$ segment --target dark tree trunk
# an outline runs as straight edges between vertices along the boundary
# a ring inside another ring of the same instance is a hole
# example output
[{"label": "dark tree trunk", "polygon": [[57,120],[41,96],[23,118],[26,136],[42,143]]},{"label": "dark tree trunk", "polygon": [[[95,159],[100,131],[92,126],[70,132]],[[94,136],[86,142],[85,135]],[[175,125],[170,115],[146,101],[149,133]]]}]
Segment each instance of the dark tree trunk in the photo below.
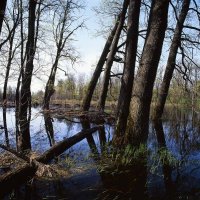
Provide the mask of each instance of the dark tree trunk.
[{"label": "dark tree trunk", "polygon": [[126,133],[125,142],[138,146],[142,143],[146,143],[147,137],[148,137],[149,121],[150,107],[152,96],[153,87],[160,58],[162,48],[166,30],[167,24],[168,14],[169,0],[154,0],[152,3],[152,10],[151,21],[149,21],[149,26],[147,36],[140,63],[137,75],[134,83],[133,96],[131,101],[130,112]]},{"label": "dark tree trunk", "polygon": [[114,38],[111,45],[110,52],[107,59],[104,74],[103,81],[103,85],[102,89],[100,93],[100,99],[99,97],[98,107],[99,111],[104,111],[107,94],[109,85],[110,75],[111,68],[113,64],[114,60],[114,57],[117,51],[117,47],[121,32],[121,31],[123,28],[124,23],[126,14],[127,13],[127,9],[129,4],[129,0],[125,0],[123,6],[122,12],[120,16],[119,22]]},{"label": "dark tree trunk", "polygon": [[[128,22],[127,26],[128,28],[127,33],[127,37],[126,52],[124,70],[121,83],[120,95],[119,95],[117,111],[117,123],[115,133],[115,138],[119,141],[123,138],[125,133],[129,111],[129,109],[132,93],[133,84],[134,78],[135,64],[137,51],[138,35],[138,31],[140,12],[141,0],[130,0],[128,16]],[[118,143],[117,140],[116,143]]]},{"label": "dark tree trunk", "polygon": [[20,142],[20,146],[21,150],[31,149],[30,134],[30,129],[29,131],[30,122],[28,119],[28,109],[30,105],[31,99],[31,94],[30,85],[31,87],[32,74],[34,66],[33,63],[35,52],[35,26],[36,16],[35,14],[37,2],[34,0],[30,0],[29,3],[29,12],[28,33],[28,39],[26,49],[27,57],[25,70],[24,74],[24,78],[22,80],[21,92],[20,105],[19,115],[20,123],[20,139],[19,137]]},{"label": "dark tree trunk", "polygon": [[[16,133],[16,142],[17,150],[19,150],[19,135],[20,131],[19,126],[19,118],[20,100],[20,93],[21,81],[24,77],[24,64],[26,57],[26,52],[24,55],[24,34],[23,17],[23,13],[24,12],[20,12],[20,29],[21,43],[21,48],[20,57],[21,67],[19,75],[17,82],[16,92],[15,97],[15,115]],[[23,0],[20,0],[20,4],[19,7],[21,11],[23,10]]]},{"label": "dark tree trunk", "polygon": [[173,73],[175,68],[177,52],[178,52],[178,48],[180,45],[181,39],[181,35],[183,28],[184,23],[188,12],[190,3],[192,1],[188,0],[184,0],[182,6],[182,7],[175,30],[172,42],[170,49],[169,55],[165,72],[161,86],[159,92],[158,100],[156,106],[153,118],[156,120],[160,119],[162,116],[164,108],[168,93]]},{"label": "dark tree trunk", "polygon": [[90,107],[91,100],[95,89],[96,85],[101,73],[106,60],[106,58],[109,52],[110,48],[111,45],[115,34],[119,23],[119,16],[107,40],[102,53],[98,62],[95,70],[92,77],[88,87],[87,90],[86,94],[83,100],[82,109],[84,111],[88,111]]},{"label": "dark tree trunk", "polygon": [[1,0],[0,3],[0,36],[1,34],[2,26],[5,13],[6,6],[7,4],[7,0]]}]

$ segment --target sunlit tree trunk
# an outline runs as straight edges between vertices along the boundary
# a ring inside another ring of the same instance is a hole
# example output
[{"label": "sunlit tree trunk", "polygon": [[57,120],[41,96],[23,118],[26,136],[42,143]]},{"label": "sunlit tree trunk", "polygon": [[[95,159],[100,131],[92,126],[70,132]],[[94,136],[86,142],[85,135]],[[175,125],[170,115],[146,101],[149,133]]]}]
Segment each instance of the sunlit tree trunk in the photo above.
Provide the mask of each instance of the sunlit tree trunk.
[{"label": "sunlit tree trunk", "polygon": [[111,45],[109,54],[107,58],[104,74],[103,81],[103,85],[102,89],[100,93],[100,99],[99,97],[98,107],[99,111],[104,111],[107,94],[109,85],[110,75],[111,68],[113,64],[115,55],[117,51],[117,47],[119,40],[121,32],[123,28],[124,23],[127,11],[128,6],[129,4],[129,0],[124,0],[123,7],[121,15],[120,14],[119,24],[116,31],[113,41]]},{"label": "sunlit tree trunk", "polygon": [[151,103],[153,87],[155,79],[160,58],[167,25],[168,14],[169,0],[153,0],[152,5],[151,10],[152,8],[151,17],[148,26],[148,31],[146,41],[144,46],[142,55],[138,71],[134,82],[133,95],[131,102],[130,111],[127,127],[125,141],[126,143],[130,143],[137,146],[141,144],[146,142],[148,134],[149,124],[150,105]]},{"label": "sunlit tree trunk", "polygon": [[115,34],[119,23],[119,16],[108,38],[106,42],[102,53],[96,67],[91,79],[91,80],[87,89],[86,94],[83,100],[82,106],[82,110],[84,111],[88,111],[90,107],[91,100],[96,86],[101,73],[106,60],[108,54],[110,50],[110,47],[111,45]]},{"label": "sunlit tree trunk", "polygon": [[184,0],[182,6],[182,7],[176,26],[173,38],[170,49],[169,56],[167,61],[167,65],[165,71],[165,72],[161,86],[159,92],[158,99],[155,110],[153,118],[156,120],[160,119],[162,116],[164,108],[168,93],[173,73],[175,68],[177,52],[180,45],[181,40],[181,36],[185,20],[188,13],[189,7],[191,1],[189,0]]},{"label": "sunlit tree trunk", "polygon": [[121,82],[121,86],[120,93],[118,101],[117,114],[117,122],[115,134],[115,138],[117,138],[118,142],[122,137],[123,139],[125,133],[130,104],[132,93],[133,84],[135,67],[136,56],[137,52],[138,34],[139,19],[140,13],[141,0],[130,0],[128,16],[128,22],[127,26],[128,28],[127,33],[127,37],[126,52],[124,70]]}]

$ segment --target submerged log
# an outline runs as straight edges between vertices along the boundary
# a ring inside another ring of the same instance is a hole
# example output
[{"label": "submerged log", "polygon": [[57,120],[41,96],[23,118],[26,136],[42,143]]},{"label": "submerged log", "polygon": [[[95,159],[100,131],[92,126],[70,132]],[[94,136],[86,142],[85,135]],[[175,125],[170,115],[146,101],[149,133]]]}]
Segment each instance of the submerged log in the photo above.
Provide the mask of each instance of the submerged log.
[{"label": "submerged log", "polygon": [[2,197],[7,193],[13,188],[29,180],[30,180],[30,178],[34,176],[39,166],[43,164],[47,163],[55,157],[61,154],[65,151],[91,134],[97,131],[101,126],[97,126],[90,129],[80,131],[80,132],[75,135],[60,142],[55,145],[41,155],[33,159],[29,158],[29,160],[28,161],[25,155],[25,157],[21,156],[22,155],[17,152],[15,152],[15,151],[5,147],[4,145],[1,145],[2,148],[12,153],[16,156],[19,157],[24,160],[25,164],[20,167],[9,172],[1,176],[0,177],[0,197]]}]

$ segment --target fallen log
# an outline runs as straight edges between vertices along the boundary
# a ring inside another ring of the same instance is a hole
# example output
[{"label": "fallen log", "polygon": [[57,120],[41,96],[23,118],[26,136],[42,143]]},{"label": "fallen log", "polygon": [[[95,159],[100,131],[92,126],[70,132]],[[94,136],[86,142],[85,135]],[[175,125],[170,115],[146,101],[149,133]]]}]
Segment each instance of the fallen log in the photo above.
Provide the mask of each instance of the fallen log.
[{"label": "fallen log", "polygon": [[99,129],[102,126],[97,126],[99,127],[94,127],[90,129],[84,130],[69,138],[65,139],[62,141],[56,144],[40,156],[36,158],[37,161],[42,163],[46,163],[48,162],[55,157],[61,154],[66,150],[75,144],[79,142]]},{"label": "fallen log", "polygon": [[[13,188],[29,180],[30,180],[30,178],[34,176],[40,164],[44,164],[47,163],[55,157],[61,154],[65,151],[91,134],[97,131],[101,126],[97,126],[90,129],[84,130],[69,138],[64,139],[63,141],[59,142],[52,147],[41,155],[33,159],[29,158],[29,162],[27,162],[27,158],[22,156],[18,156],[24,160],[26,164],[25,164],[21,167],[13,170],[1,176],[0,177],[0,197],[3,197],[9,191]],[[13,153],[16,156],[20,155],[19,154],[13,150],[9,152]],[[11,149],[7,148],[8,152]]]}]

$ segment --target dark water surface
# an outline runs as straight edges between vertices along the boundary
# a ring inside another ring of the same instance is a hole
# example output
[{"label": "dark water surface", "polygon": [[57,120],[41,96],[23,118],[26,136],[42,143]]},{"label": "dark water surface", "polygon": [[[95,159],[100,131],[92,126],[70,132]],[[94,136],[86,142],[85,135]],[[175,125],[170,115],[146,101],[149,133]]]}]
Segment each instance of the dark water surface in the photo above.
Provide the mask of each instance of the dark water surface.
[{"label": "dark water surface", "polygon": [[[96,159],[90,156],[93,151],[94,141],[100,155],[102,149],[101,145],[104,138],[97,132],[93,134],[93,138],[88,138],[83,140],[72,147],[53,162],[60,162],[65,167],[71,168],[69,177],[64,177],[57,180],[36,179],[23,186],[17,188],[10,194],[5,199],[88,199],[155,199],[200,199],[200,115],[192,112],[175,109],[170,109],[165,115],[163,122],[165,141],[162,145],[158,144],[156,133],[152,124],[150,124],[150,132],[147,144],[148,148],[147,174],[145,182],[145,196],[137,195],[143,191],[138,190],[133,192],[135,194],[128,195],[120,191],[115,191],[112,187],[111,191],[105,185],[103,180],[97,171],[96,164]],[[33,152],[41,153],[48,149],[55,143],[72,136],[82,130],[83,126],[78,119],[61,119],[51,118],[42,114],[40,108],[32,108],[31,133],[31,144]],[[15,149],[16,148],[15,113],[14,107],[7,110],[7,124],[8,136],[6,136],[4,128],[0,130],[0,144],[6,144]],[[105,124],[106,142],[112,140],[113,128],[110,124]],[[2,109],[0,109],[0,125],[3,125]],[[159,147],[165,150],[161,153],[158,151]],[[126,181],[122,178],[122,184],[126,186]],[[167,157],[168,162],[162,162]],[[90,124],[91,128],[96,124]],[[167,150],[167,156],[163,156]],[[79,122],[74,124],[72,121]]]}]

